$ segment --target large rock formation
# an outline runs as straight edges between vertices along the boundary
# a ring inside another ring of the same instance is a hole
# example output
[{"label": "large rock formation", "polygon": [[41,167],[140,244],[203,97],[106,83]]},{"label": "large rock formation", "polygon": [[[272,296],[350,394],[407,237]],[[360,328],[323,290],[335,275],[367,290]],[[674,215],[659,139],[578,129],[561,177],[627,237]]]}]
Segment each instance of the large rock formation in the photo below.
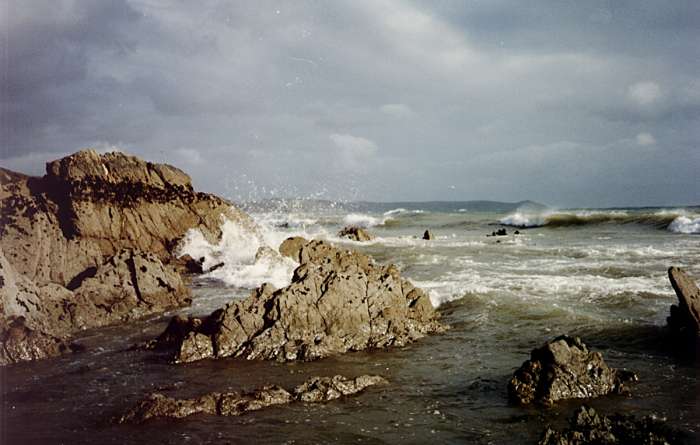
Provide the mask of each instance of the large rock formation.
[{"label": "large rock formation", "polygon": [[138,317],[189,303],[188,291],[178,273],[168,264],[173,261],[178,242],[189,229],[198,229],[212,242],[220,236],[220,225],[225,217],[255,230],[253,221],[222,198],[193,191],[189,176],[174,167],[147,162],[121,153],[99,154],[90,149],[47,164],[46,175],[38,179],[0,168],[0,255],[3,268],[0,289],[3,307],[0,316],[0,364],[52,355],[67,349],[64,340],[74,331]]},{"label": "large rock formation", "polygon": [[311,360],[334,354],[373,348],[405,345],[427,334],[444,330],[427,294],[401,277],[397,268],[393,265],[381,266],[373,264],[371,258],[363,254],[338,249],[323,241],[307,241],[301,238],[290,238],[281,245],[279,251],[300,263],[289,286],[276,291],[270,284],[265,284],[254,291],[247,299],[233,302],[204,318],[174,318],[152,347],[173,350],[172,361],[187,362],[205,358],[239,356],[248,359]]},{"label": "large rock formation", "polygon": [[156,256],[128,250],[120,252],[72,283],[69,289],[53,283],[38,285],[15,271],[0,249],[0,311],[3,316],[0,322],[0,364],[36,359],[56,355],[73,348],[67,342],[70,334],[78,330],[136,318],[152,313],[184,305],[189,303],[189,291],[179,275],[171,268],[164,266]]},{"label": "large rock formation", "polygon": [[692,279],[681,269],[677,267],[671,267],[668,271],[669,278],[673,288],[677,295],[680,304],[671,306],[670,315],[667,320],[670,327],[674,333],[689,337],[695,341],[700,333],[700,290]]},{"label": "large rock formation", "polygon": [[526,361],[514,374],[508,385],[508,392],[511,400],[522,405],[535,402],[545,404],[551,404],[557,401],[566,399],[599,397],[611,393],[623,392],[625,382],[634,381],[638,378],[629,371],[612,369],[606,365],[600,352],[591,352],[580,339],[567,336],[561,336],[532,351],[530,360]]},{"label": "large rock formation", "polygon": [[570,421],[570,428],[561,433],[551,428],[547,428],[538,444],[543,445],[663,445],[682,444],[683,440],[680,433],[667,426],[660,420],[652,416],[637,419],[633,416],[618,415],[604,416],[600,415],[591,407],[581,406],[574,414]]},{"label": "large rock formation", "polygon": [[159,417],[174,418],[181,418],[200,413],[224,416],[238,416],[247,412],[259,410],[271,406],[287,404],[294,402],[319,403],[358,393],[371,386],[388,383],[385,379],[379,376],[365,375],[352,379],[337,375],[331,378],[327,377],[313,377],[290,391],[275,385],[267,386],[250,392],[238,393],[211,393],[192,399],[174,399],[159,393],[154,393],[137,403],[135,407],[118,419],[118,423],[140,423],[150,419]]},{"label": "large rock formation", "polygon": [[52,282],[65,285],[89,267],[96,267],[106,257],[128,248],[156,254],[162,260],[169,260],[178,242],[189,229],[197,227],[211,243],[219,237],[222,217],[253,228],[254,224],[250,218],[226,201],[213,195],[195,192],[187,175],[174,167],[146,162],[135,157],[116,152],[101,155],[92,150],[86,150],[47,164],[47,174],[41,178],[33,178],[4,170],[0,171],[0,245],[17,271],[38,283]]}]

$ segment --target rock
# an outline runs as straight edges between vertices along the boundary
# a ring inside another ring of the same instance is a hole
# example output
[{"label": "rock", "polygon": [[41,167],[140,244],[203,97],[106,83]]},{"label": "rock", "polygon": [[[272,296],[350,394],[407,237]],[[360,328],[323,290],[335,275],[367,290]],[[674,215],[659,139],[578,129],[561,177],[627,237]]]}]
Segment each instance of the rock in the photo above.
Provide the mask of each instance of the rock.
[{"label": "rock", "polygon": [[[297,238],[282,243],[280,251],[297,258],[301,264],[295,271],[290,285],[278,290],[268,283],[253,291],[249,298],[232,302],[207,317],[193,321],[174,320],[164,333],[150,345],[155,348],[172,350],[172,361],[181,362],[211,357],[227,357],[232,356],[283,361],[298,360],[312,360],[344,352],[405,345],[428,334],[444,330],[427,294],[402,278],[396,266],[376,266],[367,255],[338,249],[323,241],[312,241],[301,244]],[[183,352],[183,342],[192,331],[208,336],[213,346],[212,354],[208,350],[197,356]]]},{"label": "rock", "polygon": [[341,397],[358,393],[370,386],[382,384],[387,384],[386,380],[379,376],[365,375],[352,379],[337,375],[331,378],[327,377],[313,377],[293,390],[293,394],[281,387],[272,385],[246,393],[210,393],[197,398],[189,399],[174,399],[159,393],[154,393],[138,403],[135,407],[118,419],[118,423],[140,423],[155,417],[181,418],[200,413],[224,416],[239,416],[248,412],[262,409],[271,406],[288,404],[299,401],[310,403],[326,402]]},{"label": "rock", "polygon": [[[221,234],[220,225],[226,218],[250,230],[252,236],[259,235],[252,219],[221,198],[194,191],[189,177],[178,169],[167,165],[150,163],[122,153],[99,154],[92,150],[86,150],[47,164],[46,175],[40,178],[31,177],[0,168],[0,252],[3,267],[11,271],[8,286],[0,287],[3,306],[0,337],[12,340],[15,353],[22,348],[15,342],[22,338],[33,352],[24,354],[5,354],[6,357],[37,357],[55,352],[54,344],[60,344],[75,330],[127,320],[189,303],[189,292],[179,274],[167,263],[173,263],[181,270],[198,273],[202,266],[192,259],[176,261],[177,245],[189,229],[199,230],[209,242],[215,242]],[[21,316],[24,334],[10,336],[8,330]],[[44,353],[38,350],[46,345]]]},{"label": "rock", "polygon": [[667,320],[669,326],[674,333],[684,335],[694,339],[700,334],[700,290],[692,279],[681,269],[677,267],[671,267],[668,271],[669,278],[680,304],[671,306],[671,313]]},{"label": "rock", "polygon": [[491,231],[493,232],[489,235],[487,235],[487,237],[489,236],[493,237],[498,236],[507,236],[507,232],[505,228],[501,228],[496,231]]},{"label": "rock", "polygon": [[603,416],[598,414],[593,408],[582,406],[576,410],[570,421],[569,429],[560,432],[548,427],[537,444],[542,445],[637,445],[645,444],[650,445],[667,445],[684,443],[681,434],[669,427],[662,421],[652,416],[648,416],[641,419],[631,416],[619,415]]},{"label": "rock", "polygon": [[301,262],[300,255],[299,255],[304,245],[308,243],[308,242],[305,238],[297,236],[298,237],[291,237],[282,242],[279,248],[279,252],[282,256],[291,258],[293,260],[298,263]]},{"label": "rock", "polygon": [[423,235],[422,239],[425,240],[432,240],[435,238],[430,230],[426,230]]},{"label": "rock", "polygon": [[515,373],[508,386],[509,398],[514,402],[525,405],[535,402],[547,405],[561,400],[579,398],[591,398],[613,393],[621,393],[626,389],[624,383],[631,381],[636,381],[637,377],[632,372],[613,369],[607,366],[599,352],[590,352],[580,339],[567,336],[561,336],[532,351],[530,360],[526,361]]},{"label": "rock", "polygon": [[71,349],[66,342],[70,335],[79,330],[137,318],[164,310],[189,304],[189,291],[179,274],[163,265],[155,255],[125,250],[111,257],[103,264],[84,274],[80,280],[74,280],[70,290],[56,284],[38,285],[15,271],[0,250],[0,304],[3,320],[0,324],[0,336],[4,353],[0,352],[0,364],[52,356]]},{"label": "rock", "polygon": [[216,196],[195,192],[187,175],[172,166],[150,163],[122,153],[99,154],[93,150],[86,150],[47,164],[47,174],[41,178],[34,178],[4,170],[0,175],[3,191],[0,207],[0,244],[16,270],[39,284],[50,282],[66,285],[86,268],[98,266],[104,258],[125,249],[135,249],[156,254],[161,260],[170,261],[179,241],[189,229],[199,229],[208,241],[215,242],[221,234],[222,219],[227,218],[256,232],[254,221],[230,203]]},{"label": "rock", "polygon": [[342,238],[346,238],[354,241],[363,242],[371,240],[375,238],[365,229],[360,227],[354,226],[349,226],[344,228],[338,232],[338,236]]},{"label": "rock", "polygon": [[370,386],[389,383],[385,379],[380,376],[364,375],[351,380],[339,375],[332,377],[313,377],[295,388],[293,392],[296,400],[307,402],[325,402],[360,392]]}]

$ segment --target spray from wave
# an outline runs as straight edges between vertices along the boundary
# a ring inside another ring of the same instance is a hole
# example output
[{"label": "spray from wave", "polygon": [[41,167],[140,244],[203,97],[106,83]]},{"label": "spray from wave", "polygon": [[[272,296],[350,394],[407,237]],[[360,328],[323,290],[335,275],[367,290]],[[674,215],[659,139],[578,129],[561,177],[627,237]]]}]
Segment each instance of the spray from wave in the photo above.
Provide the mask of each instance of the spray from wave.
[{"label": "spray from wave", "polygon": [[279,255],[277,249],[281,242],[289,236],[298,235],[309,235],[302,230],[280,231],[275,225],[275,219],[257,218],[258,228],[252,229],[227,219],[221,225],[222,235],[218,243],[210,243],[198,229],[191,229],[185,235],[180,245],[178,256],[187,254],[196,259],[203,259],[203,270],[212,270],[203,276],[219,280],[229,286],[244,288],[254,288],[265,282],[270,283],[279,288],[289,284],[294,270],[297,264],[290,259]]}]

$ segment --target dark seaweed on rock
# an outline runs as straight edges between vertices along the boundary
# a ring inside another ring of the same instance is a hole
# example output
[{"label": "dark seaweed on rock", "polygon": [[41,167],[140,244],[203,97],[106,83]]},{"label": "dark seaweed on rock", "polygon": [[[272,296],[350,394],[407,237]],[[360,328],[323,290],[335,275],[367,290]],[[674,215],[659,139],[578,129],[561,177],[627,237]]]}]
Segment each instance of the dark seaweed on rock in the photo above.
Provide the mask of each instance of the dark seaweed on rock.
[{"label": "dark seaweed on rock", "polygon": [[371,257],[357,252],[341,250],[323,241],[307,241],[302,238],[289,238],[280,247],[280,252],[301,263],[295,271],[290,285],[278,290],[266,283],[254,291],[247,299],[233,302],[204,318],[173,318],[163,334],[153,342],[152,347],[171,350],[173,362],[189,362],[210,357],[238,357],[284,361],[316,359],[339,353],[392,346],[403,346],[428,334],[444,330],[427,294],[401,277],[398,269],[392,265],[381,266],[373,264]]}]

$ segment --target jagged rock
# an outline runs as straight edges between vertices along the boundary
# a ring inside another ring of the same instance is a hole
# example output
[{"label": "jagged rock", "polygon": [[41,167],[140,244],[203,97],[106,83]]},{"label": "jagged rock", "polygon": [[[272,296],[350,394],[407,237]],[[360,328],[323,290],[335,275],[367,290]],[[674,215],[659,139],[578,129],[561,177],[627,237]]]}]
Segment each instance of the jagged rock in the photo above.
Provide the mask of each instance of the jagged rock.
[{"label": "jagged rock", "polygon": [[432,240],[435,238],[430,230],[426,230],[423,235],[422,239],[425,240]]},{"label": "jagged rock", "polygon": [[71,284],[71,290],[56,284],[38,285],[15,271],[0,249],[0,346],[0,364],[47,357],[69,350],[66,342],[71,333],[81,329],[100,326],[139,317],[189,303],[189,291],[178,274],[164,266],[156,256],[133,251],[123,251],[110,258],[103,264],[89,271]]},{"label": "jagged rock", "polygon": [[[444,330],[427,294],[401,277],[394,265],[376,266],[368,255],[338,249],[323,241],[312,241],[301,244],[298,239],[289,239],[279,249],[302,263],[294,272],[291,285],[278,290],[267,283],[254,291],[247,299],[232,302],[203,319],[195,321],[173,320],[166,330],[151,346],[173,351],[172,360],[179,363],[203,358],[237,356],[249,359],[310,360],[345,352],[405,345],[428,334]],[[198,356],[183,352],[183,341],[192,331],[211,338],[213,349],[211,356],[207,351]]]},{"label": "jagged rock", "polygon": [[561,336],[532,351],[530,360],[526,361],[515,373],[508,386],[510,400],[520,404],[538,403],[549,404],[565,399],[598,397],[611,393],[621,393],[626,389],[624,383],[637,380],[637,376],[628,371],[612,369],[606,365],[600,352],[591,352],[580,339],[567,336]]},{"label": "jagged rock", "polygon": [[[40,346],[45,345],[47,355],[56,350],[48,345],[61,341],[77,329],[97,326],[137,317],[188,303],[188,292],[178,273],[165,264],[172,262],[196,272],[196,262],[174,262],[178,243],[189,229],[198,229],[208,241],[215,242],[221,234],[220,225],[226,218],[250,230],[252,236],[258,235],[254,222],[230,203],[216,196],[195,192],[187,175],[174,167],[147,162],[121,153],[99,154],[93,150],[86,150],[47,164],[46,175],[38,179],[0,168],[0,249],[3,263],[12,267],[12,284],[2,289],[2,329],[0,337],[17,341],[22,338],[33,352],[10,357],[41,357]],[[9,336],[6,329],[22,316],[24,334]]]},{"label": "jagged rock", "polygon": [[687,275],[683,270],[677,267],[671,267],[668,271],[669,278],[673,288],[679,300],[679,305],[671,305],[670,315],[667,320],[670,328],[677,334],[683,334],[696,340],[700,332],[700,291],[692,278]]},{"label": "jagged rock", "polygon": [[104,257],[113,255],[125,248],[135,249],[156,254],[162,260],[170,261],[178,242],[189,229],[196,228],[212,243],[219,238],[222,218],[230,219],[255,231],[255,223],[230,203],[216,196],[195,192],[187,175],[174,167],[147,162],[122,153],[99,154],[93,150],[86,150],[47,164],[47,174],[39,179],[3,170],[0,174],[3,190],[0,202],[0,244],[16,270],[39,284],[50,282],[66,285],[85,269],[99,265]]},{"label": "jagged rock", "polygon": [[593,408],[582,406],[572,416],[569,429],[560,432],[548,427],[537,445],[668,445],[684,443],[681,434],[669,427],[662,421],[652,416],[648,416],[641,419],[631,416],[619,415],[603,416],[598,414]]},{"label": "jagged rock", "polygon": [[338,236],[342,238],[346,238],[351,240],[360,242],[369,241],[375,238],[365,229],[360,227],[354,226],[349,226],[342,229],[338,232]]},{"label": "jagged rock", "polygon": [[174,399],[159,393],[154,393],[138,403],[135,407],[118,419],[118,423],[140,423],[152,418],[160,417],[181,418],[200,413],[224,416],[239,416],[248,412],[262,409],[271,406],[287,404],[298,401],[311,403],[318,402],[326,402],[340,397],[358,393],[370,386],[388,383],[380,376],[363,375],[354,379],[350,379],[337,375],[331,378],[327,377],[313,377],[293,390],[293,394],[281,387],[272,385],[246,393],[210,393],[197,398],[189,399]]}]

